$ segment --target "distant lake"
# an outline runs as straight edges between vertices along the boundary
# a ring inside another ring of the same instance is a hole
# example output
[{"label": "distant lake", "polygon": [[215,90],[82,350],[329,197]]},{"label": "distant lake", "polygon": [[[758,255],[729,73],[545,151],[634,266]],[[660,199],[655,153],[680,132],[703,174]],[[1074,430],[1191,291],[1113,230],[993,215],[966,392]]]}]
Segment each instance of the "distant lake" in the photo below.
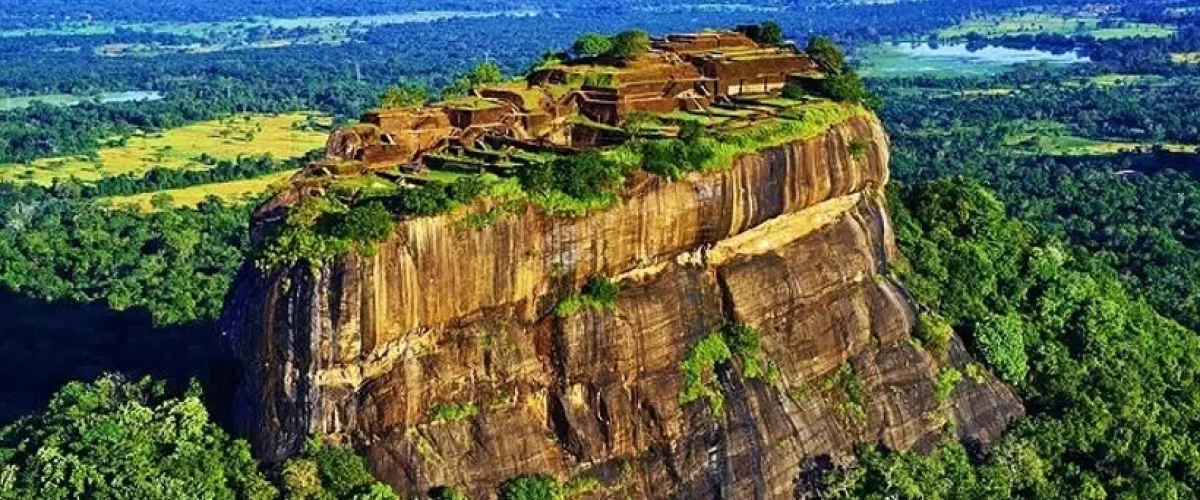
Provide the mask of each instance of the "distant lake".
[{"label": "distant lake", "polygon": [[1042,62],[1049,64],[1070,64],[1090,61],[1074,51],[1057,54],[1039,49],[1019,49],[991,46],[970,50],[966,44],[940,44],[935,46],[928,43],[902,43],[897,45],[878,45],[864,50],[862,56],[862,71],[865,75],[878,77],[897,76],[912,76],[924,74],[940,74],[945,75],[960,74],[973,75],[993,73],[1019,63]]},{"label": "distant lake", "polygon": [[0,97],[0,111],[27,108],[35,102],[39,102],[56,106],[72,106],[94,100],[104,103],[114,103],[163,100],[165,96],[159,91],[130,90],[132,91],[108,92],[101,93],[96,96],[82,96],[67,94],[49,94],[34,96],[8,97]]}]

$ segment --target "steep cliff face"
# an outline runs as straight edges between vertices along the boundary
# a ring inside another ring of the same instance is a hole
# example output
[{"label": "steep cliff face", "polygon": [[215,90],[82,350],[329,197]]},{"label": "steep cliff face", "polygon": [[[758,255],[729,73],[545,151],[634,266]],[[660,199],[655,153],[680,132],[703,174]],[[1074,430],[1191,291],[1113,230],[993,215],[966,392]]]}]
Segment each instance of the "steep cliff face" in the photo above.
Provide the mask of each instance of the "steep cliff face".
[{"label": "steep cliff face", "polygon": [[[786,498],[805,487],[806,471],[849,457],[857,443],[878,443],[893,449],[927,448],[945,435],[986,444],[1024,411],[1010,390],[987,373],[965,378],[938,396],[939,374],[951,366],[965,372],[970,359],[956,340],[941,358],[923,350],[910,336],[916,319],[912,303],[887,270],[896,253],[880,192],[887,179],[887,141],[877,120],[857,117],[820,136],[740,158],[730,170],[671,183],[649,176],[632,181],[618,206],[581,218],[554,217],[530,208],[479,229],[456,224],[462,213],[406,221],[373,257],[346,256],[313,272],[306,266],[264,274],[247,265],[230,296],[222,328],[247,371],[238,404],[238,421],[262,457],[278,460],[298,450],[305,435],[321,434],[363,448],[376,475],[412,497],[436,485],[453,484],[485,498],[502,480],[525,472],[546,472],[564,479],[585,475],[602,479],[595,497]],[[714,382],[725,402],[719,409],[702,400],[681,405],[682,361],[702,338],[734,322],[757,329],[769,375],[750,377],[734,363],[718,363]],[[610,276],[621,285],[615,306],[558,318],[553,308],[592,276]],[[853,140],[867,143],[867,154],[853,159],[847,146]]]}]

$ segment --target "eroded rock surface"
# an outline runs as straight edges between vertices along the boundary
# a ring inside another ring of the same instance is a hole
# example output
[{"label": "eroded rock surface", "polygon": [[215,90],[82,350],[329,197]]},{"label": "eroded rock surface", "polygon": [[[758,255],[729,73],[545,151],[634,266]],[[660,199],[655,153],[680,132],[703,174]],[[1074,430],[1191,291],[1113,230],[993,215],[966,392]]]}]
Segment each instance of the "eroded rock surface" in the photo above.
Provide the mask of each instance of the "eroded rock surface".
[{"label": "eroded rock surface", "polygon": [[[222,327],[247,371],[238,404],[238,421],[259,455],[275,461],[299,450],[304,436],[317,433],[361,448],[377,476],[414,498],[436,485],[453,484],[485,499],[502,480],[525,472],[548,472],[564,480],[586,474],[602,479],[595,498],[790,498],[802,487],[807,469],[848,459],[858,443],[876,443],[894,449],[927,449],[945,436],[987,444],[1024,411],[1012,392],[989,374],[959,382],[943,401],[936,396],[939,373],[949,365],[964,371],[971,359],[956,340],[943,360],[924,350],[909,336],[916,320],[913,303],[887,270],[896,253],[880,189],[887,181],[887,141],[876,119],[856,118],[818,137],[741,158],[730,170],[669,183],[652,177],[633,182],[619,206],[582,218],[551,217],[530,209],[476,230],[454,224],[461,214],[409,220],[371,257],[347,256],[312,273],[306,266],[264,274],[247,265],[230,296]],[[703,401],[681,404],[681,361],[697,341],[727,323],[742,323],[760,331],[764,359],[776,367],[769,377],[746,378],[734,365],[719,365],[716,377],[725,402],[718,412]],[[615,278],[622,288],[615,307],[558,318],[553,308],[595,274]],[[433,419],[435,405],[472,406],[469,417],[447,422]],[[869,144],[865,157],[851,158],[846,144],[859,139]]]}]

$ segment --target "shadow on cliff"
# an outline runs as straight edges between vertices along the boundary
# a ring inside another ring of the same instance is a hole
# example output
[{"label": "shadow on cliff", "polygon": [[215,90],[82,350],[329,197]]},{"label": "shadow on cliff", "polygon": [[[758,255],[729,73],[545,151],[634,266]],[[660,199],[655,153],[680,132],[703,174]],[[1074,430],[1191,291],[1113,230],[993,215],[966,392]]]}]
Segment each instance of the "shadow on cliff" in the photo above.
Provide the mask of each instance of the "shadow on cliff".
[{"label": "shadow on cliff", "polygon": [[167,382],[170,390],[184,389],[192,378],[203,385],[207,405],[214,419],[223,424],[228,422],[230,401],[237,374],[236,366],[221,349],[213,322],[166,328],[155,327],[146,310],[114,311],[101,304],[83,304],[63,301],[51,303],[30,298],[0,287],[0,424],[6,424],[28,413],[40,411],[53,393],[71,380],[91,381],[103,373],[119,372],[133,379],[148,375]]}]

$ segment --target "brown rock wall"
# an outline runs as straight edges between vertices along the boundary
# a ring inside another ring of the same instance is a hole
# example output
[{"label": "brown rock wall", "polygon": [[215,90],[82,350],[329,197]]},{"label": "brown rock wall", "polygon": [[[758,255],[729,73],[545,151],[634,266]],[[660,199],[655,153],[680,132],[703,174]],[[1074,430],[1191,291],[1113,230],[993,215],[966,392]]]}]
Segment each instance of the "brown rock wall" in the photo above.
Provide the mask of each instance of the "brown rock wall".
[{"label": "brown rock wall", "polygon": [[[632,187],[618,206],[578,219],[546,215],[531,209],[480,229],[455,229],[454,215],[406,221],[374,257],[345,257],[314,274],[304,267],[264,276],[247,267],[230,297],[223,330],[242,359],[248,379],[239,396],[239,422],[261,456],[278,460],[297,450],[305,434],[319,433],[364,449],[374,473],[411,497],[437,485],[454,483],[485,499],[500,481],[521,473],[548,472],[564,479],[583,474],[599,477],[604,485],[597,498],[787,498],[816,458],[845,460],[859,442],[901,449],[930,446],[951,421],[959,438],[987,443],[1023,411],[1011,392],[993,378],[961,382],[947,402],[935,400],[936,375],[944,364],[963,366],[971,360],[956,343],[946,361],[937,360],[909,340],[915,314],[907,296],[886,270],[896,251],[878,190],[887,180],[887,143],[877,120],[855,119],[821,136],[739,159],[731,170],[668,183],[653,179]],[[678,366],[692,345],[727,322],[741,322],[759,330],[765,359],[777,367],[777,377],[744,379],[735,365],[717,369],[725,407],[716,414],[703,402],[679,404],[683,380]],[[614,308],[557,319],[552,308],[592,275],[615,276],[622,288]],[[469,418],[437,422],[435,408],[444,404],[474,405]],[[854,137],[871,143],[867,157],[852,161],[845,145]]]}]

